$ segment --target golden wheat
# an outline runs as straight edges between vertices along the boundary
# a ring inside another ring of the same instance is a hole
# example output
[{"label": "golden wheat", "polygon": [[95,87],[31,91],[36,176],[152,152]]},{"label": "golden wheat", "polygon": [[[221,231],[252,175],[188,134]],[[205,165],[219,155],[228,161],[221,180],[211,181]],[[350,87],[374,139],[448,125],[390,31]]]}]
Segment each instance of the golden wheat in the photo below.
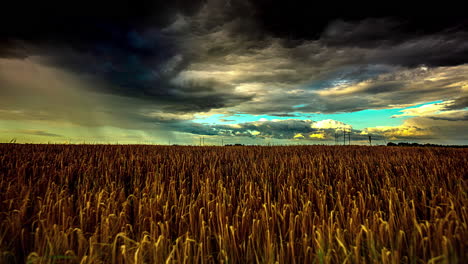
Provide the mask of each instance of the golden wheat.
[{"label": "golden wheat", "polygon": [[34,145],[2,144],[0,151],[0,263],[381,263],[462,263],[468,261],[468,202],[467,187],[468,149],[336,146],[229,147],[73,145]]}]

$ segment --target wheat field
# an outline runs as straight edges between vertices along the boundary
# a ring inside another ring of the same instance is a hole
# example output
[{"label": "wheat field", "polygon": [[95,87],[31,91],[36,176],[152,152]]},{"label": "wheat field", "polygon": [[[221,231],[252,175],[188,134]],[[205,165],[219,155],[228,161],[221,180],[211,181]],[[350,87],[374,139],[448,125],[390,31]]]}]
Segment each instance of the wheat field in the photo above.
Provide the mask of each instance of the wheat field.
[{"label": "wheat field", "polygon": [[218,147],[123,145],[56,145],[0,144],[0,263],[465,263],[468,259],[468,171],[468,149],[407,147],[323,146],[254,146]]}]

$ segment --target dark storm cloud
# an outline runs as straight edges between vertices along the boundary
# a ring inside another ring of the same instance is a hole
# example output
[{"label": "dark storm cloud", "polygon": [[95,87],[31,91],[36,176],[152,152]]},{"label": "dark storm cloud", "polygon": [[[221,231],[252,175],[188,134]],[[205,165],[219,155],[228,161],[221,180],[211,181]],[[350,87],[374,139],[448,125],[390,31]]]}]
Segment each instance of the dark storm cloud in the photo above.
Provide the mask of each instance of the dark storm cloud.
[{"label": "dark storm cloud", "polygon": [[321,35],[321,40],[328,45],[337,46],[347,46],[370,47],[374,47],[384,45],[391,45],[402,41],[403,36],[401,34],[397,34],[398,39],[390,33],[397,31],[397,26],[401,23],[395,19],[385,18],[380,19],[370,18],[355,22],[339,20],[332,21],[324,30]]},{"label": "dark storm cloud", "polygon": [[427,117],[433,120],[437,120],[456,121],[468,121],[468,111],[466,110],[458,110],[453,111],[448,111],[448,113],[440,113],[435,115],[429,116]]},{"label": "dark storm cloud", "polygon": [[312,121],[308,120],[304,120],[288,119],[290,120],[268,121],[263,121],[249,122],[232,125],[210,125],[194,123],[186,123],[181,127],[182,131],[195,134],[208,135],[240,136],[257,137],[268,137],[280,139],[293,139],[296,134],[301,133],[310,133],[318,130],[311,127]]},{"label": "dark storm cloud", "polygon": [[[399,39],[400,36],[385,34],[382,29],[388,30],[397,28],[401,34],[432,34],[448,28],[461,27],[466,20],[462,3],[449,2],[438,5],[429,5],[425,3],[410,3],[402,1],[392,1],[392,3],[372,4],[365,2],[343,2],[339,3],[331,1],[318,3],[311,1],[281,1],[259,0],[251,2],[255,10],[255,16],[261,29],[277,37],[302,40],[307,39],[319,39],[331,21],[346,21],[354,23],[365,20],[375,21],[374,18],[384,18],[392,24],[382,24],[377,20],[375,26],[367,26],[356,29],[351,29],[353,36],[360,35],[365,42],[370,39],[393,38]],[[393,22],[398,21],[398,26]],[[346,29],[346,24],[341,27]]]},{"label": "dark storm cloud", "polygon": [[284,45],[292,47],[296,47],[306,41],[318,41],[325,46],[338,48],[349,47],[368,49],[377,49],[376,53],[369,57],[368,63],[393,64],[412,67],[424,64],[434,66],[458,65],[468,62],[468,48],[466,44],[468,39],[466,26],[468,21],[462,10],[461,4],[447,3],[443,5],[422,5],[393,2],[389,5],[376,5],[360,4],[355,2],[339,3],[332,2],[318,5],[312,1],[252,1],[256,7],[256,20],[261,30],[273,36],[284,39]]},{"label": "dark storm cloud", "polygon": [[1,22],[8,22],[8,26],[2,26],[2,38],[19,38],[34,41],[46,41],[65,42],[71,45],[70,40],[75,40],[82,44],[91,43],[97,40],[106,39],[106,33],[102,27],[117,28],[130,28],[150,26],[164,27],[174,21],[176,14],[192,15],[198,11],[206,1],[200,0],[157,1],[145,0],[136,2],[127,0],[116,0],[111,2],[103,1],[84,1],[57,2],[39,1],[22,2],[18,1],[3,1],[1,5]]},{"label": "dark storm cloud", "polygon": [[457,116],[445,116],[447,117],[442,116],[438,116],[430,117],[431,119],[436,120],[456,121],[468,121],[468,113],[464,113],[463,115]]},{"label": "dark storm cloud", "polygon": [[[88,88],[95,92],[138,100],[142,104],[137,109],[155,107],[160,111],[170,113],[205,112],[210,110],[232,108],[243,113],[287,115],[292,111],[315,112],[357,111],[372,107],[377,108],[398,103],[412,103],[424,94],[424,98],[452,98],[456,89],[440,89],[449,85],[441,82],[424,83],[424,89],[410,85],[408,80],[375,79],[379,76],[401,71],[406,72],[419,65],[436,66],[464,64],[468,61],[468,35],[462,25],[466,20],[455,12],[448,16],[431,17],[432,12],[425,12],[427,16],[417,16],[423,11],[405,14],[391,13],[402,8],[384,6],[373,11],[354,4],[319,7],[309,1],[212,1],[145,1],[132,4],[131,1],[118,1],[110,5],[99,2],[61,5],[32,4],[25,9],[16,4],[3,4],[2,26],[0,41],[0,56],[10,58],[32,57],[44,64],[77,73],[82,78],[100,80],[99,84]],[[315,93],[341,85],[353,86],[365,82],[369,83],[339,96]],[[253,83],[261,88],[248,92],[238,88]],[[298,110],[292,106],[308,104]],[[376,95],[387,95],[381,99]]]},{"label": "dark storm cloud", "polygon": [[[366,56],[367,63],[374,63],[413,67],[421,65],[434,66],[450,66],[462,64],[468,62],[468,31],[462,27],[463,23],[468,23],[468,20],[453,21],[447,28],[443,28],[438,31],[421,26],[421,28],[408,30],[405,26],[406,21],[395,18],[372,18],[359,21],[345,21],[339,20],[330,23],[321,35],[320,42],[331,47],[354,47],[368,49],[368,53]],[[439,20],[443,24],[443,18],[432,17],[432,24]]]},{"label": "dark storm cloud", "polygon": [[[111,3],[86,1],[48,4],[42,1],[23,4],[10,1],[2,3],[2,23],[1,34],[2,42],[18,39],[33,43],[63,44],[84,50],[90,49],[97,43],[109,41],[126,49],[138,49],[145,45],[146,40],[135,31],[150,28],[162,29],[173,23],[180,16],[192,19],[189,29],[193,34],[205,34],[217,28],[225,26],[229,34],[238,38],[248,37],[260,40],[267,36],[283,39],[284,45],[299,44],[307,40],[320,40],[327,45],[370,47],[398,44],[412,38],[443,33],[447,31],[456,32],[462,30],[466,19],[458,5],[449,4],[430,8],[428,5],[412,8],[406,5],[402,8],[399,4],[372,6],[354,3],[336,5],[332,3],[321,5],[308,1],[276,1],[262,0],[256,1],[190,0],[182,1],[115,1]],[[10,45],[2,48],[3,53],[11,55],[19,53]],[[213,55],[219,55],[230,50],[222,47],[211,49]],[[248,43],[255,46],[253,42]]]},{"label": "dark storm cloud", "polygon": [[456,97],[453,101],[453,104],[448,105],[447,108],[447,109],[454,110],[462,109],[468,107],[468,96],[462,96],[457,98]]},{"label": "dark storm cloud", "polygon": [[[62,12],[54,12],[55,9],[43,6],[30,14],[14,5],[6,5],[11,14],[2,18],[5,22],[13,20],[16,15],[24,17],[8,28],[2,28],[2,36],[0,42],[0,56],[7,58],[24,58],[33,56],[42,63],[102,80],[99,86],[89,87],[94,91],[144,100],[160,106],[163,110],[171,112],[198,112],[213,109],[229,107],[252,98],[251,95],[234,94],[232,84],[216,80],[194,80],[173,82],[177,75],[195,61],[203,60],[204,56],[193,41],[198,37],[209,34],[219,26],[224,26],[231,39],[238,35],[246,35],[250,29],[255,32],[254,26],[249,26],[252,22],[248,19],[240,20],[239,14],[247,12],[248,2],[240,1],[234,4],[224,1],[192,1],[154,2],[148,1],[134,6],[127,2],[118,2],[109,6],[102,4],[93,5],[87,12],[86,4],[80,5],[77,10],[69,8]],[[232,50],[221,45],[210,47],[206,54],[217,56]],[[185,19],[190,21],[188,27],[176,24]],[[252,46],[259,47],[258,43],[252,42]]]},{"label": "dark storm cloud", "polygon": [[378,62],[396,65],[401,65],[410,67],[414,67],[419,65],[436,66],[453,66],[463,64],[468,61],[468,32],[456,32],[458,33],[432,35],[414,39],[408,40],[397,45],[384,47],[380,50],[369,57],[370,62]]}]

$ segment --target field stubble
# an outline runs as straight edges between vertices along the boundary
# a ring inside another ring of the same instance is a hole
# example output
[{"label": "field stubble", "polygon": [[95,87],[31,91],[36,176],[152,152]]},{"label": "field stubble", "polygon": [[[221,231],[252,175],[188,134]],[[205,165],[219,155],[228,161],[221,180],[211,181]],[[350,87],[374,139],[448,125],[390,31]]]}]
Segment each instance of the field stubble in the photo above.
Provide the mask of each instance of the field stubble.
[{"label": "field stubble", "polygon": [[36,145],[2,144],[0,150],[0,263],[290,263],[461,263],[468,260],[468,206],[467,185],[468,149],[340,146],[225,147],[84,145]]}]

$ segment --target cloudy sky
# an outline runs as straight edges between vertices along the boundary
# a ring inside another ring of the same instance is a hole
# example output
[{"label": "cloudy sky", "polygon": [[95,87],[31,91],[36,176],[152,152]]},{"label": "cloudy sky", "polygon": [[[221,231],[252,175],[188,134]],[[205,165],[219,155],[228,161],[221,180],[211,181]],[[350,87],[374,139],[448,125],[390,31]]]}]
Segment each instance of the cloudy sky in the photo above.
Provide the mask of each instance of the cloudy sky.
[{"label": "cloudy sky", "polygon": [[446,144],[468,144],[468,22],[461,6],[447,5],[407,7],[392,1],[392,6],[362,6],[332,3],[318,6],[308,1],[230,0],[180,1],[116,1],[109,3],[68,2],[60,5],[12,3],[2,4],[0,14],[0,142],[31,142],[197,144],[203,136],[205,144],[237,143],[254,144],[335,144],[335,139],[342,143],[344,130],[349,131],[352,144],[367,144],[370,135],[376,145],[392,141]]}]

